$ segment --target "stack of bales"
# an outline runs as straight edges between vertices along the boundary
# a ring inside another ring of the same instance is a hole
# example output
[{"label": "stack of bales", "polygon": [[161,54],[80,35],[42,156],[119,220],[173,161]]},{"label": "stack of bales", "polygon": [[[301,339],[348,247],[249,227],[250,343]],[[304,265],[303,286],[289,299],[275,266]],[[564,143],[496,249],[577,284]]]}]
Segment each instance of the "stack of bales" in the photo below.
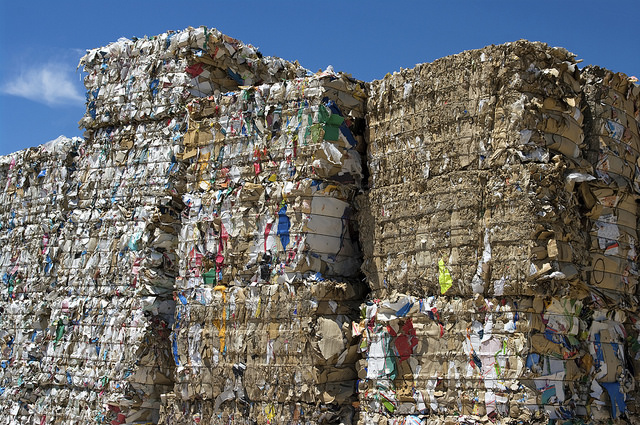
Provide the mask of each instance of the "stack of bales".
[{"label": "stack of bales", "polygon": [[[72,328],[82,342],[73,349],[82,350],[96,357],[95,362],[85,361],[78,370],[80,377],[95,374],[104,382],[103,388],[96,387],[97,395],[85,409],[94,415],[118,423],[156,421],[160,394],[165,392],[173,373],[168,344],[168,331],[173,315],[173,303],[171,292],[177,259],[173,251],[178,230],[179,205],[170,194],[174,168],[165,148],[162,133],[171,123],[100,128],[88,133],[90,137],[80,146],[72,166],[75,170],[74,186],[67,194],[67,223],[63,231],[65,244],[59,256],[59,264],[68,270],[69,278],[59,289],[61,304],[77,305],[75,314],[88,323]],[[76,340],[72,334],[69,342]]]},{"label": "stack of bales", "polygon": [[[553,419],[617,417],[627,409],[613,386],[599,392],[591,384],[603,371],[595,343],[624,355],[621,342],[623,313],[601,303],[588,280],[592,259],[582,186],[594,179],[592,166],[585,156],[580,77],[573,56],[562,49],[522,41],[463,53],[391,75],[371,84],[368,103],[370,191],[361,199],[360,223],[364,254],[363,269],[372,287],[373,300],[363,306],[363,319],[353,332],[361,335],[362,359],[359,364],[361,415],[363,423],[446,422],[526,421]],[[616,331],[597,332],[608,325]]]},{"label": "stack of bales", "polygon": [[640,88],[625,75],[596,67],[587,67],[582,72],[585,103],[585,128],[587,148],[586,156],[593,165],[595,178],[581,184],[580,189],[591,239],[588,284],[594,304],[593,320],[589,330],[590,351],[594,359],[595,372],[591,395],[600,418],[607,419],[607,409],[628,410],[629,418],[640,411],[637,404],[637,391],[633,383],[640,378],[640,319],[637,313],[638,261],[638,198],[640,191]]},{"label": "stack of bales", "polygon": [[0,273],[2,279],[2,295],[0,302],[1,338],[1,360],[0,378],[3,388],[0,403],[5,414],[0,423],[28,423],[40,420],[44,413],[51,417],[55,402],[61,404],[58,413],[62,413],[69,394],[56,384],[65,381],[66,362],[58,366],[60,360],[54,351],[59,344],[68,321],[61,316],[51,319],[52,303],[57,285],[66,279],[66,274],[56,264],[63,242],[60,237],[62,230],[66,224],[65,197],[74,176],[63,166],[80,143],[80,139],[67,139],[62,137],[37,148],[32,148],[0,158],[0,179],[2,186],[0,197]]},{"label": "stack of bales", "polygon": [[354,416],[357,340],[351,336],[350,323],[356,319],[365,288],[354,279],[361,264],[351,205],[362,180],[361,156],[356,148],[362,145],[364,94],[361,84],[342,75],[326,72],[309,77],[256,86],[190,103],[190,119],[182,157],[186,170],[183,219],[179,245],[180,275],[176,282],[176,320],[172,341],[176,365],[175,393],[167,396],[165,423],[285,423],[290,421],[321,423],[337,418],[349,424]]},{"label": "stack of bales", "polygon": [[172,291],[177,261],[173,250],[179,229],[178,203],[166,191],[171,189],[172,167],[164,152],[162,137],[149,129],[163,126],[135,126],[96,129],[89,140],[58,140],[46,145],[39,152],[32,149],[7,157],[7,187],[4,194],[7,219],[2,266],[11,293],[6,308],[13,313],[6,340],[6,376],[4,396],[7,404],[14,406],[21,423],[83,423],[92,422],[135,423],[157,421],[160,396],[172,382],[173,370],[168,342],[169,327],[173,317]]},{"label": "stack of bales", "polygon": [[[142,234],[153,218],[145,208],[141,207],[124,216],[122,209],[105,207],[103,190],[111,195],[109,181],[95,182],[89,177],[98,174],[97,166],[90,164],[101,154],[81,140],[60,138],[41,147],[5,157],[7,186],[3,195],[7,225],[3,238],[3,271],[8,293],[3,309],[11,314],[6,316],[3,357],[4,407],[12,413],[5,419],[26,423],[85,423],[110,418],[118,423],[154,420],[159,392],[155,392],[156,385],[166,384],[171,369],[163,368],[163,349],[159,335],[167,332],[166,325],[157,317],[151,320],[145,316],[149,310],[168,306],[137,297],[139,287],[153,282],[144,275],[153,271],[154,253],[148,249],[157,241],[152,236],[147,243],[135,242],[135,248],[126,250],[136,231]],[[146,248],[148,258],[139,251]],[[150,343],[141,343],[146,336]]]},{"label": "stack of bales", "polygon": [[[81,122],[86,139],[63,139],[0,158],[0,275],[3,283],[0,301],[0,407],[6,412],[0,424],[283,423],[542,423],[551,419],[602,422],[638,414],[636,381],[640,376],[640,318],[637,313],[637,198],[640,193],[640,89],[629,77],[592,66],[580,72],[572,55],[563,49],[522,41],[470,51],[389,75],[367,86],[332,70],[311,75],[297,64],[262,55],[254,48],[203,26],[144,39],[124,40],[88,52],[80,62],[86,72],[87,111]],[[366,148],[368,169],[361,166]]]},{"label": "stack of bales", "polygon": [[175,216],[171,223],[172,198],[163,194],[168,164],[150,162],[145,154],[154,143],[139,140],[136,147],[110,149],[114,130],[97,131],[104,139],[90,141],[59,139],[42,146],[40,150],[31,149],[3,158],[3,172],[7,182],[3,195],[3,241],[2,270],[8,293],[3,309],[8,310],[4,339],[4,406],[22,423],[148,422],[157,420],[159,397],[171,382],[173,372],[168,343],[168,328],[173,316],[173,277],[167,264],[178,263],[169,247],[178,232]]},{"label": "stack of bales", "polygon": [[30,150],[4,159],[6,179],[3,239],[2,269],[10,295],[6,307],[12,314],[3,342],[6,379],[3,394],[7,408],[25,421],[44,423],[86,423],[92,421],[118,423],[157,423],[161,394],[172,389],[174,368],[169,338],[175,307],[173,291],[180,262],[176,253],[183,204],[180,196],[184,178],[179,159],[182,136],[187,127],[185,103],[192,97],[238,88],[238,84],[271,82],[305,73],[300,67],[276,58],[263,58],[256,49],[207,28],[190,29],[137,40],[122,39],[103,48],[91,50],[80,62],[86,72],[87,112],[80,124],[87,129],[84,141],[59,141],[38,151]]},{"label": "stack of bales", "polygon": [[[86,73],[87,112],[80,124],[86,128],[86,144],[79,157],[78,169],[82,174],[77,190],[78,200],[70,214],[78,218],[72,231],[79,241],[74,247],[76,262],[81,261],[83,272],[74,276],[81,286],[91,275],[98,289],[82,295],[97,298],[117,311],[122,320],[114,319],[121,328],[113,336],[121,348],[111,352],[117,363],[126,363],[126,368],[111,367],[111,389],[102,395],[107,410],[104,418],[120,423],[136,421],[157,421],[161,395],[171,390],[174,378],[174,367],[169,339],[175,308],[173,290],[180,263],[176,253],[181,225],[182,199],[184,173],[179,159],[182,147],[181,139],[187,127],[186,104],[191,97],[218,93],[248,82],[269,81],[296,75],[300,68],[276,58],[263,58],[256,49],[213,30],[202,27],[163,34],[156,37],[132,40],[121,39],[106,47],[92,50],[80,61]],[[133,317],[141,323],[141,330],[126,325]],[[78,251],[89,253],[84,261]],[[97,327],[97,334],[111,334]]]}]

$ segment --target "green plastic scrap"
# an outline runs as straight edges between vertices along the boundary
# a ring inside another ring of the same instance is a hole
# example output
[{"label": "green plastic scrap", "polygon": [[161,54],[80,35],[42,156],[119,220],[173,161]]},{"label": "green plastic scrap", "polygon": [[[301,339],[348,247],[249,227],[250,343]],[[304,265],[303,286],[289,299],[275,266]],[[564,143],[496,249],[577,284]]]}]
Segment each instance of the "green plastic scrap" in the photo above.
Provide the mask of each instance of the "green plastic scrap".
[{"label": "green plastic scrap", "polygon": [[337,141],[339,138],[339,133],[340,127],[344,121],[344,118],[341,116],[336,114],[332,114],[328,119],[324,126],[325,133],[324,136],[324,140],[331,141]]},{"label": "green plastic scrap", "polygon": [[321,123],[326,123],[328,120],[330,115],[329,114],[326,107],[324,105],[320,105],[318,109],[318,122]]},{"label": "green plastic scrap", "polygon": [[62,320],[57,320],[57,321],[53,323],[57,326],[56,329],[56,333],[55,342],[57,343],[61,340],[64,335],[65,329],[64,324]]},{"label": "green plastic scrap", "polygon": [[210,268],[210,270],[204,273],[203,274],[205,284],[210,285],[215,285],[216,283],[216,272],[214,268]]},{"label": "green plastic scrap", "polygon": [[307,127],[305,130],[304,140],[303,145],[307,146],[308,144],[308,140],[311,135],[313,123],[313,119],[312,114],[308,114],[307,116],[308,118]]},{"label": "green plastic scrap", "polygon": [[386,400],[383,400],[382,403],[387,410],[391,413],[393,413],[395,410],[395,408],[393,404]]},{"label": "green plastic scrap", "polygon": [[249,101],[252,99],[254,90],[253,88],[249,88],[247,89],[243,89],[242,92],[242,99],[245,101]]},{"label": "green plastic scrap", "polygon": [[210,34],[211,34],[206,26],[204,26],[204,30],[205,38],[204,43],[202,49],[203,50],[206,52],[208,51],[208,43],[210,38]]},{"label": "green plastic scrap", "polygon": [[324,105],[320,105],[318,113],[319,122],[324,124],[323,128],[324,130],[324,140],[331,141],[337,141],[339,138],[339,133],[340,127],[344,121],[344,117],[337,114],[329,114],[326,107]]}]

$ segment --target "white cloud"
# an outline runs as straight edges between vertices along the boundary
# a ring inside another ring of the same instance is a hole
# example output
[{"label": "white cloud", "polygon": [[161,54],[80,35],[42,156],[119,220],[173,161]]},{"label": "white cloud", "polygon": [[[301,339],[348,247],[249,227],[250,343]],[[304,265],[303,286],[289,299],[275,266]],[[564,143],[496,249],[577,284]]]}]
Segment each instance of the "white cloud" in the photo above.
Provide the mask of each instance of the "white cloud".
[{"label": "white cloud", "polygon": [[67,66],[56,63],[50,63],[24,71],[12,79],[3,84],[0,90],[5,94],[26,98],[30,100],[49,105],[71,104],[75,104],[84,102],[84,97],[73,80]]}]

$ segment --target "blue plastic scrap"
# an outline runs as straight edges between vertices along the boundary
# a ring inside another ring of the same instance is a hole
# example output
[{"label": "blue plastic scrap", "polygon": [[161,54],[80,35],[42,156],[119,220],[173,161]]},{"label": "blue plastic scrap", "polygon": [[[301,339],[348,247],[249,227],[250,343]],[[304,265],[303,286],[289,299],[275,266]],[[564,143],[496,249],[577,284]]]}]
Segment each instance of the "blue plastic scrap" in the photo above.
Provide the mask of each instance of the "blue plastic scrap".
[{"label": "blue plastic scrap", "polygon": [[283,205],[281,209],[279,210],[278,215],[278,219],[277,234],[280,238],[282,246],[285,251],[290,239],[289,233],[290,225],[290,221],[286,214],[287,206]]}]

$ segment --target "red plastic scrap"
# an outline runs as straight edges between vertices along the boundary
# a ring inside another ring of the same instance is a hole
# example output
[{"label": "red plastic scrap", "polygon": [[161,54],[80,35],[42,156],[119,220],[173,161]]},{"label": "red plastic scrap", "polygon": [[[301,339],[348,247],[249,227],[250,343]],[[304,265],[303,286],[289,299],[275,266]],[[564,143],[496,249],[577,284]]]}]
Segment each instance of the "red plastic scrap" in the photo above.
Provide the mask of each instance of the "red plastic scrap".
[{"label": "red plastic scrap", "polygon": [[204,70],[201,63],[197,63],[186,67],[185,72],[189,74],[192,78],[194,78],[201,74]]}]

